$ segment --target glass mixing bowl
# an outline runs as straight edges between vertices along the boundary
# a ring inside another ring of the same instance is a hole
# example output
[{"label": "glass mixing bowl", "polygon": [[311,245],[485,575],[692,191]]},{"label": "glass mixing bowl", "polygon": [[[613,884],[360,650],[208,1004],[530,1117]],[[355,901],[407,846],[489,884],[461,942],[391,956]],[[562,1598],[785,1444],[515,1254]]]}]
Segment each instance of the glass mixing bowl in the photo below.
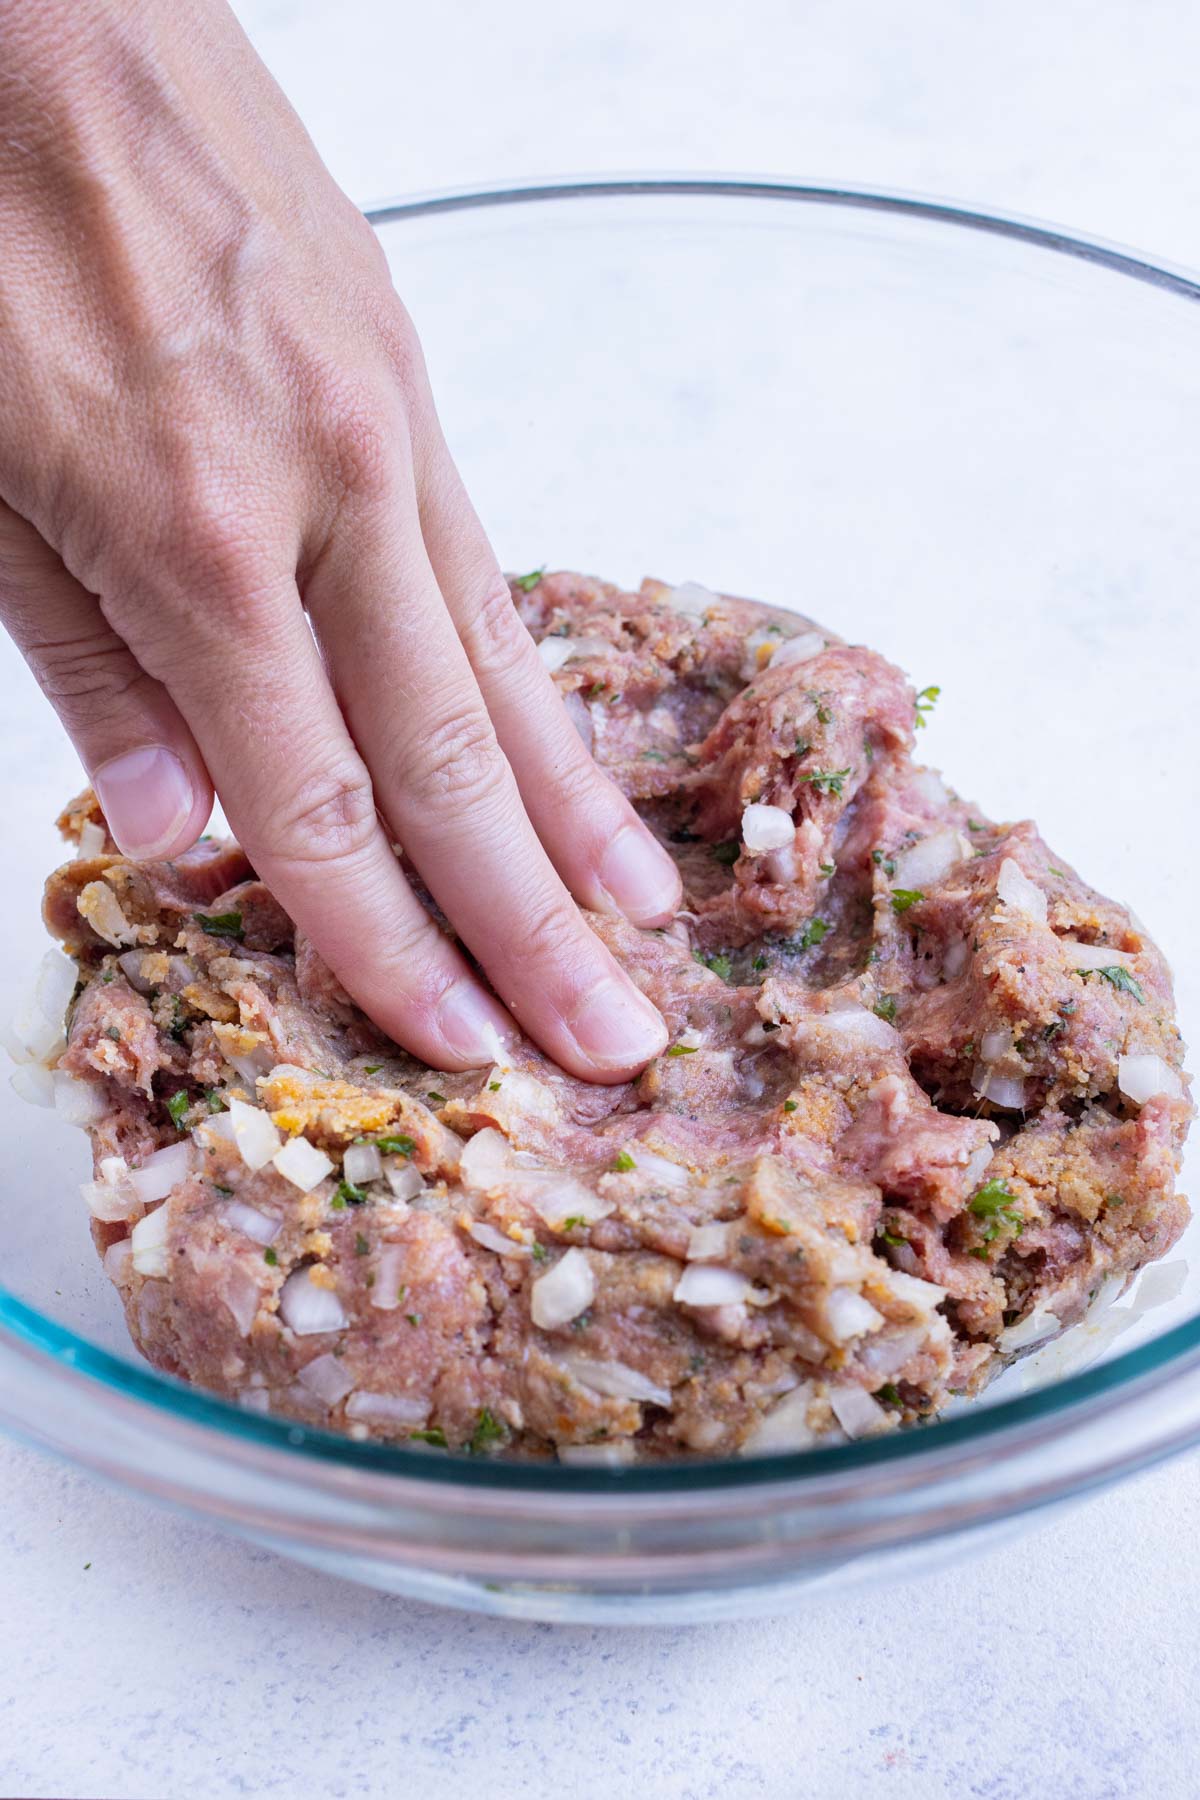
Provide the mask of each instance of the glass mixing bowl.
[{"label": "glass mixing bowl", "polygon": [[[1050,842],[1101,889],[1133,903],[1173,961],[1185,1033],[1198,1008],[1189,908],[1200,871],[1189,803],[1197,752],[1195,571],[1200,568],[1200,286],[1188,275],[1052,229],[896,196],[753,181],[621,179],[451,195],[382,206],[372,214],[423,339],[450,444],[505,565],[582,567],[634,585],[644,572],[795,604],[943,688],[924,752],[995,817],[1036,816]],[[884,1439],[754,1460],[610,1470],[527,1465],[354,1443],[239,1411],[135,1361],[115,1297],[94,1256],[76,1184],[90,1172],[83,1138],[4,1089],[0,1102],[5,1250],[0,1291],[0,1417],[25,1438],[307,1562],[393,1590],[518,1617],[698,1619],[783,1609],[828,1584],[883,1577],[971,1544],[1200,1439],[1200,1325],[1185,1245],[1139,1285],[1150,1310],[1127,1303],[1016,1367],[960,1416]],[[39,882],[61,854],[50,820],[81,778],[57,725],[14,652],[4,648],[0,760],[9,821],[10,872],[0,903],[9,952],[0,981],[7,1010],[40,954]]]}]

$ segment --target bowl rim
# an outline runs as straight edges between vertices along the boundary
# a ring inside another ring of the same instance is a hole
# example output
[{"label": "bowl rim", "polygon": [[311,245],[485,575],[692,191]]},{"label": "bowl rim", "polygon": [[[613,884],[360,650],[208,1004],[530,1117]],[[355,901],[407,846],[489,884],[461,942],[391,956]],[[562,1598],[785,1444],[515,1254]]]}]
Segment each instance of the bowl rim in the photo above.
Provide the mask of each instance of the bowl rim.
[{"label": "bowl rim", "polygon": [[[403,1477],[406,1484],[465,1485],[479,1493],[521,1490],[528,1494],[662,1495],[817,1485],[849,1473],[931,1467],[937,1450],[953,1458],[1010,1443],[1027,1428],[1057,1417],[1065,1428],[1109,1398],[1166,1387],[1190,1370],[1200,1349],[1200,1314],[1101,1364],[1027,1393],[883,1437],[771,1455],[714,1459],[683,1457],[664,1463],[608,1468],[563,1465],[550,1459],[522,1462],[357,1440],[281,1418],[252,1413],[200,1388],[105,1350],[18,1298],[0,1283],[0,1378],[7,1365],[17,1378],[31,1358],[47,1377],[82,1379],[127,1404],[170,1414],[177,1422],[248,1450],[284,1453],[296,1468],[304,1457],[381,1476]],[[456,212],[594,199],[695,198],[763,200],[891,213],[1005,238],[1083,261],[1193,302],[1200,301],[1200,274],[1131,248],[1027,217],[945,199],[855,185],[807,183],[769,176],[664,173],[572,176],[463,187],[381,200],[362,209],[372,227]],[[6,1406],[0,1379],[0,1415],[22,1426],[20,1407]],[[1200,1408],[1193,1429],[1169,1448],[1200,1439]]]}]

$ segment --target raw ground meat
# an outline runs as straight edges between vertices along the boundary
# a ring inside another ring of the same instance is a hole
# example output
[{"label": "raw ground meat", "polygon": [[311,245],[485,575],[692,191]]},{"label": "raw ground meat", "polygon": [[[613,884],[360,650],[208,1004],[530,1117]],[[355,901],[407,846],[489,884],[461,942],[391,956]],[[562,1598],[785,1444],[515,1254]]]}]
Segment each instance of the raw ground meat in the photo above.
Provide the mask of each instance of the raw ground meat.
[{"label": "raw ground meat", "polygon": [[[81,982],[57,1068],[87,1086],[94,1108],[93,1230],[140,1348],[155,1365],[251,1406],[357,1435],[602,1462],[801,1446],[929,1417],[954,1393],[976,1393],[1018,1346],[1079,1320],[1099,1287],[1167,1251],[1188,1218],[1174,1183],[1191,1109],[1166,964],[1132,914],[1091,890],[1026,824],[993,824],[912,761],[916,698],[899,670],[808,621],[696,587],[645,582],[638,593],[560,573],[513,581],[512,596],[586,741],[678,859],[686,897],[672,927],[648,932],[593,914],[588,921],[665,1015],[671,1046],[632,1084],[598,1089],[570,1078],[524,1042],[506,1064],[457,1076],[433,1072],[379,1036],[230,843],[205,842],[173,863],[133,865],[117,854],[91,795],[73,801],[59,824],[83,849],[47,883],[46,921],[77,963]],[[765,807],[782,844],[748,848],[748,807]]]}]

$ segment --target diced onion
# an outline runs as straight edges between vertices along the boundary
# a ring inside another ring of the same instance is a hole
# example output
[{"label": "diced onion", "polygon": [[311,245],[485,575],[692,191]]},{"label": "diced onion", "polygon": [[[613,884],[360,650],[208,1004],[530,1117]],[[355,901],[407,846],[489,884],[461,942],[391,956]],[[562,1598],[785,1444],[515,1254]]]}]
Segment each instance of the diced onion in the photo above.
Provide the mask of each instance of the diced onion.
[{"label": "diced onion", "polygon": [[968,944],[966,938],[956,938],[947,943],[943,956],[943,975],[946,980],[954,979],[966,966],[969,956]]},{"label": "diced onion", "polygon": [[1025,1318],[1002,1330],[996,1341],[997,1350],[1002,1354],[1008,1354],[1029,1347],[1055,1335],[1061,1329],[1059,1317],[1040,1302]]},{"label": "diced onion", "polygon": [[347,1416],[354,1419],[386,1426],[422,1426],[429,1415],[429,1402],[416,1397],[364,1390],[358,1390],[352,1394],[346,1403]]},{"label": "diced onion", "polygon": [[947,1289],[939,1285],[892,1268],[884,1278],[885,1284],[894,1297],[911,1305],[925,1316],[931,1316],[941,1301],[946,1298]]},{"label": "diced onion", "polygon": [[1000,1061],[1011,1052],[1013,1045],[1013,1033],[1005,1028],[997,1028],[983,1034],[980,1041],[980,1054],[983,1061],[988,1063]]},{"label": "diced onion", "polygon": [[772,1410],[761,1417],[741,1447],[741,1455],[781,1453],[809,1448],[818,1441],[818,1434],[809,1426],[807,1416],[813,1397],[812,1383],[802,1383],[787,1394]]},{"label": "diced onion", "polygon": [[245,1338],[249,1335],[257,1316],[262,1296],[257,1280],[243,1264],[235,1263],[226,1269],[219,1288],[220,1296],[230,1313],[241,1335]]},{"label": "diced onion", "polygon": [[189,1138],[155,1151],[141,1166],[129,1171],[128,1181],[143,1205],[149,1205],[165,1198],[176,1185],[184,1180],[190,1171],[192,1160],[192,1144]]},{"label": "diced onion", "polygon": [[11,1086],[21,1100],[33,1105],[44,1107],[53,1107],[55,1103],[54,1077],[50,1071],[38,1063],[21,1063],[10,1077]]},{"label": "diced onion", "polygon": [[826,641],[820,632],[808,631],[799,633],[779,643],[771,659],[770,667],[774,668],[810,660],[826,647]]},{"label": "diced onion", "polygon": [[282,1146],[282,1138],[267,1112],[235,1098],[228,1103],[234,1141],[245,1165],[253,1171],[266,1167]]},{"label": "diced onion", "polygon": [[1118,1056],[1118,1085],[1121,1092],[1139,1106],[1159,1096],[1174,1099],[1182,1099],[1184,1090],[1180,1075],[1162,1058],[1153,1052]]},{"label": "diced onion", "polygon": [[470,1138],[462,1152],[459,1171],[461,1181],[468,1189],[485,1192],[496,1184],[512,1166],[513,1158],[508,1141],[500,1131],[493,1127],[485,1127]]},{"label": "diced onion", "polygon": [[711,1264],[693,1263],[684,1268],[674,1289],[673,1298],[678,1304],[699,1308],[741,1304],[745,1302],[751,1291],[751,1285],[741,1273],[727,1267]]},{"label": "diced onion", "polygon": [[719,596],[697,583],[688,581],[681,584],[670,590],[666,596],[668,604],[678,612],[697,619],[701,618],[715,605],[719,604]]},{"label": "diced onion", "polygon": [[303,1193],[309,1193],[334,1170],[334,1164],[330,1158],[300,1134],[292,1137],[270,1159],[276,1170]]},{"label": "diced onion", "polygon": [[893,1416],[887,1412],[873,1396],[859,1386],[844,1386],[831,1389],[829,1399],[831,1408],[846,1434],[853,1439],[877,1434],[891,1428],[894,1422]]},{"label": "diced onion", "polygon": [[77,860],[91,859],[104,853],[106,833],[104,826],[92,820],[86,820],[80,828],[77,851]]},{"label": "diced onion", "polygon": [[346,1148],[343,1157],[343,1174],[346,1181],[354,1185],[361,1185],[382,1178],[383,1172],[382,1158],[378,1146],[373,1144],[351,1145]]},{"label": "diced onion", "polygon": [[710,1223],[693,1227],[690,1233],[686,1254],[688,1262],[704,1262],[719,1259],[728,1252],[730,1227],[728,1223]]},{"label": "diced onion", "polygon": [[1047,919],[1047,899],[1043,890],[1036,886],[1012,858],[1006,857],[1002,860],[997,885],[997,897],[1008,907],[1040,923],[1045,923]]},{"label": "diced onion", "polygon": [[[502,1065],[493,1067],[488,1073],[484,1092],[475,1103],[475,1110],[486,1112],[490,1104],[494,1103],[504,1108],[506,1113],[516,1110],[551,1123],[559,1120],[561,1110],[554,1092],[548,1085],[529,1073]],[[499,1090],[493,1095],[492,1087]]]},{"label": "diced onion", "polygon": [[910,785],[912,789],[925,804],[934,809],[942,809],[950,800],[951,796],[942,778],[933,769],[915,769],[910,776]]},{"label": "diced onion", "polygon": [[98,1083],[78,1078],[63,1070],[55,1070],[53,1074],[53,1103],[58,1116],[68,1123],[82,1128],[97,1123],[107,1110],[104,1096]]},{"label": "diced onion", "polygon": [[144,994],[150,991],[154,983],[142,975],[143,963],[146,953],[137,949],[123,952],[117,959],[118,964],[131,986],[138,992]]},{"label": "diced onion", "polygon": [[234,1199],[227,1202],[222,1210],[223,1216],[231,1227],[259,1244],[268,1245],[277,1237],[282,1226],[282,1220],[242,1201]]},{"label": "diced onion", "polygon": [[531,1316],[535,1325],[544,1330],[554,1329],[570,1321],[586,1310],[595,1296],[595,1279],[586,1255],[579,1248],[571,1248],[548,1272],[533,1283],[531,1291]]},{"label": "diced onion", "polygon": [[747,851],[752,855],[784,849],[794,842],[796,828],[791,814],[781,807],[765,804],[753,803],[745,807],[742,815],[741,830],[742,840]]},{"label": "diced onion", "polygon": [[551,1171],[514,1171],[512,1179],[505,1183],[506,1190],[520,1198],[554,1228],[561,1229],[565,1220],[571,1218],[590,1225],[608,1216],[616,1210],[615,1202],[603,1198],[573,1178]]},{"label": "diced onion", "polygon": [[689,1171],[669,1159],[638,1145],[636,1159],[638,1171],[651,1177],[657,1182],[676,1189],[685,1189],[692,1183]]},{"label": "diced onion", "polygon": [[347,1325],[348,1319],[337,1293],[333,1289],[318,1285],[310,1279],[310,1269],[305,1268],[293,1271],[280,1290],[279,1311],[286,1325],[298,1336],[314,1335],[339,1330]]},{"label": "diced onion", "polygon": [[344,1360],[329,1353],[322,1353],[298,1370],[297,1380],[327,1406],[336,1407],[353,1387],[353,1377],[346,1372]]},{"label": "diced onion", "polygon": [[384,1167],[384,1175],[393,1199],[402,1202],[411,1200],[424,1190],[425,1182],[418,1169],[408,1160],[393,1159],[387,1162]]},{"label": "diced onion", "polygon": [[632,1441],[626,1438],[607,1442],[573,1445],[559,1445],[557,1452],[559,1461],[570,1466],[619,1467],[634,1464],[637,1459],[636,1449]]},{"label": "diced onion", "polygon": [[815,1026],[826,1028],[837,1035],[853,1041],[872,1045],[885,1049],[899,1049],[901,1040],[893,1027],[874,1013],[863,1008],[852,1007],[842,1010],[811,1016],[804,1022],[807,1027]]},{"label": "diced onion", "polygon": [[1058,939],[1060,949],[1069,967],[1085,971],[1115,966],[1130,967],[1134,961],[1133,955],[1105,946],[1087,945],[1068,938]]},{"label": "diced onion", "polygon": [[265,1388],[257,1387],[252,1387],[244,1390],[237,1396],[237,1405],[241,1408],[250,1412],[264,1414],[268,1413],[270,1409],[270,1394]]},{"label": "diced onion", "polygon": [[114,892],[105,882],[97,880],[86,884],[78,895],[76,903],[80,915],[89,923],[99,936],[116,949],[136,942],[137,930],[125,914]]},{"label": "diced onion", "polygon": [[105,1222],[123,1222],[138,1216],[142,1210],[142,1203],[128,1181],[128,1170],[124,1159],[119,1157],[103,1158],[100,1166],[98,1179],[82,1184],[80,1192],[92,1215]]},{"label": "diced onion", "polygon": [[672,1392],[642,1373],[620,1362],[592,1359],[580,1354],[563,1354],[558,1360],[575,1381],[597,1393],[610,1397],[650,1403],[665,1407],[672,1404]]},{"label": "diced onion", "polygon": [[370,1303],[376,1310],[391,1311],[398,1309],[405,1290],[403,1281],[406,1259],[406,1246],[398,1243],[387,1243],[380,1251],[376,1260],[374,1284],[370,1290]]},{"label": "diced onion", "polygon": [[848,1287],[834,1287],[826,1296],[824,1309],[827,1328],[832,1341],[840,1346],[855,1338],[880,1329],[884,1323],[883,1316],[857,1291]]},{"label": "diced onion", "polygon": [[858,1353],[860,1362],[876,1382],[881,1382],[899,1373],[928,1341],[926,1329],[923,1324],[917,1323],[896,1330],[884,1331],[874,1337],[864,1341]]},{"label": "diced onion", "polygon": [[959,831],[946,825],[895,856],[894,882],[901,888],[923,890],[935,884],[952,868],[972,853],[971,846]]},{"label": "diced onion", "polygon": [[979,1184],[994,1154],[994,1147],[988,1143],[979,1147],[971,1153],[963,1169],[963,1183],[965,1192],[971,1195]]},{"label": "diced onion", "polygon": [[570,642],[566,637],[550,635],[540,640],[537,646],[538,655],[545,668],[552,673],[563,666],[570,657]]},{"label": "diced onion", "polygon": [[1002,1075],[988,1064],[980,1063],[975,1066],[972,1076],[972,1088],[980,1098],[985,1099],[1002,1108],[1021,1111],[1025,1108],[1026,1089],[1024,1080]]},{"label": "diced onion", "polygon": [[474,1220],[467,1227],[468,1234],[483,1247],[503,1256],[532,1257],[532,1246],[517,1240],[511,1239],[484,1220]]},{"label": "diced onion", "polygon": [[170,1270],[167,1243],[169,1221],[167,1205],[160,1205],[156,1210],[148,1214],[134,1226],[129,1239],[132,1252],[132,1268],[146,1278],[165,1278]]},{"label": "diced onion", "polygon": [[128,1237],[111,1244],[104,1254],[103,1261],[104,1268],[110,1279],[118,1286],[128,1282],[132,1266],[132,1246]]},{"label": "diced onion", "polygon": [[65,1019],[78,979],[77,965],[61,949],[54,947],[43,955],[30,990],[12,1020],[11,1035],[17,1060],[47,1061],[57,1050],[63,1038]]}]

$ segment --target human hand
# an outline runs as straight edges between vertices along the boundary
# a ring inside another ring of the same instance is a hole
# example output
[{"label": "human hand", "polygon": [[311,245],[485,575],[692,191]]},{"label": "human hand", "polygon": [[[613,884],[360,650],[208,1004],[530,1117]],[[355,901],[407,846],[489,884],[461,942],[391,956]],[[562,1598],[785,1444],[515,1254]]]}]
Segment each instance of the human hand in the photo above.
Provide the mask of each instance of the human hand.
[{"label": "human hand", "polygon": [[[139,858],[179,855],[205,829],[214,787],[253,864],[366,1013],[424,1061],[446,1069],[487,1063],[514,1020],[568,1071],[602,1082],[625,1078],[666,1044],[663,1022],[594,935],[572,900],[652,926],[668,919],[680,894],[674,865],[586,753],[522,624],[441,436],[416,335],[370,228],[338,188],[224,4],[165,0],[9,0],[0,29],[0,614],[77,746],[121,850]],[[397,841],[506,1006],[500,1006],[412,892],[391,847]]]}]

